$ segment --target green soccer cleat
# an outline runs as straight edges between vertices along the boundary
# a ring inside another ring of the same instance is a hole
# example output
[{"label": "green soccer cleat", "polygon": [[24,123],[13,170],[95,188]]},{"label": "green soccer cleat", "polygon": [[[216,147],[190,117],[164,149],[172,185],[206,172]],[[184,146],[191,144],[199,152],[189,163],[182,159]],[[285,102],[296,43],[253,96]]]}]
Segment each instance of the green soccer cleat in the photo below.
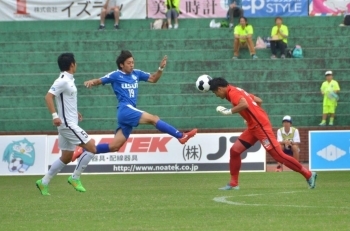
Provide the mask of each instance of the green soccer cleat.
[{"label": "green soccer cleat", "polygon": [[45,185],[43,184],[41,179],[39,180],[37,180],[36,183],[37,188],[39,189],[42,195],[47,196],[51,194],[48,192],[48,185]]},{"label": "green soccer cleat", "polygon": [[73,176],[69,176],[68,181],[68,183],[74,187],[76,191],[82,192],[86,192],[86,190],[83,186],[80,180],[76,180],[71,177]]},{"label": "green soccer cleat", "polygon": [[316,174],[316,172],[312,172],[312,175],[311,176],[307,181],[308,184],[310,189],[314,189],[316,185],[317,172]]}]

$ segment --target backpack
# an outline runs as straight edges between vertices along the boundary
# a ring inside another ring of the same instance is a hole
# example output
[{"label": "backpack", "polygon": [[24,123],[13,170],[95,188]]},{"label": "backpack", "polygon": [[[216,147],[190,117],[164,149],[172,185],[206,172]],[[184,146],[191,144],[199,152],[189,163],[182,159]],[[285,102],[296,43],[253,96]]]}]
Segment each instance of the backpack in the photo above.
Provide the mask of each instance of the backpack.
[{"label": "backpack", "polygon": [[154,21],[151,25],[151,29],[166,29],[168,28],[167,21],[165,20],[163,21],[162,19],[158,19]]},{"label": "backpack", "polygon": [[302,49],[300,45],[296,45],[292,50],[291,52],[291,56],[294,58],[303,58],[303,53]]},{"label": "backpack", "polygon": [[349,26],[350,26],[350,15],[346,15],[344,19],[344,25]]}]

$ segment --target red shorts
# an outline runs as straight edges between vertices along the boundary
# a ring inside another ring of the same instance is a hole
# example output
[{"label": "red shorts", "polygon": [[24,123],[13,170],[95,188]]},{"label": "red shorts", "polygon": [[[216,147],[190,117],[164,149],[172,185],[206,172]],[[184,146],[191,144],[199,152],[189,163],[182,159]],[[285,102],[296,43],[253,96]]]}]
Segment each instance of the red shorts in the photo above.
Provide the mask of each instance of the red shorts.
[{"label": "red shorts", "polygon": [[276,137],[273,132],[273,130],[271,126],[265,126],[263,127],[257,126],[251,129],[247,129],[242,133],[238,139],[242,140],[252,145],[253,145],[258,141],[262,142],[261,143],[267,151],[271,150],[274,147],[280,147],[280,145],[276,138]]}]

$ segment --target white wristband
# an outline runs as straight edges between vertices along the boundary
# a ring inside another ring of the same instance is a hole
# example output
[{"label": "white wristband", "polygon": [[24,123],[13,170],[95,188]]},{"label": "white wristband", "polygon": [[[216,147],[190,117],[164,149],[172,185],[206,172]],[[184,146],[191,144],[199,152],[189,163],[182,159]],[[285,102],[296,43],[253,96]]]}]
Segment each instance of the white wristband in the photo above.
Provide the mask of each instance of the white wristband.
[{"label": "white wristband", "polygon": [[160,67],[158,69],[159,71],[163,71],[165,69]]},{"label": "white wristband", "polygon": [[58,114],[55,112],[56,113],[52,113],[52,116],[53,120],[59,118]]}]

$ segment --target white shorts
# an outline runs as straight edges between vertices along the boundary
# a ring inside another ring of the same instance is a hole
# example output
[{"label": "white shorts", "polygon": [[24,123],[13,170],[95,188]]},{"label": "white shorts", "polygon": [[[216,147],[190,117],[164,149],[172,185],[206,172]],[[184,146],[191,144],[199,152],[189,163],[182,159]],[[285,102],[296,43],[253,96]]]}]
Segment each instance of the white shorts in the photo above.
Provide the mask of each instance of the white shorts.
[{"label": "white shorts", "polygon": [[78,126],[74,127],[76,128],[62,128],[58,129],[59,134],[58,137],[58,146],[60,150],[73,151],[74,151],[77,145],[81,144],[85,144],[89,142],[91,138],[89,136],[83,129]]}]

